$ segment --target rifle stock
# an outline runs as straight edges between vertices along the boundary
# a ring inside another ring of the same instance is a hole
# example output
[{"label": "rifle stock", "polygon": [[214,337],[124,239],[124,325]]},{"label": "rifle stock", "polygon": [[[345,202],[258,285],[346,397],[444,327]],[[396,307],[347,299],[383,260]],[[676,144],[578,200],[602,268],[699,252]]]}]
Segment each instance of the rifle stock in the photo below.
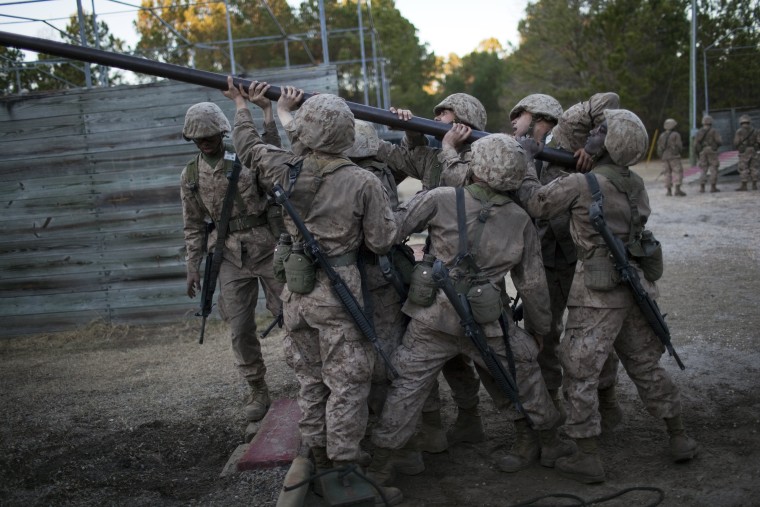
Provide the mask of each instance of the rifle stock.
[{"label": "rifle stock", "polygon": [[397,378],[399,374],[380,345],[375,329],[359,305],[357,300],[343,280],[328,261],[316,240],[307,228],[298,213],[293,206],[284,190],[279,184],[275,184],[272,191],[275,197],[276,202],[281,205],[291,218],[299,231],[304,241],[304,248],[318,264],[328,277],[331,287],[361,332],[371,343],[384,362],[392,378]]},{"label": "rifle stock", "polygon": [[264,331],[260,334],[260,338],[265,338],[274,328],[276,326],[282,327],[284,319],[284,315],[282,310],[273,320]]},{"label": "rifle stock", "polygon": [[[108,66],[216,89],[223,91],[228,89],[227,79],[226,75],[171,64],[125,54],[116,53],[33,37],[0,31],[0,45],[9,46],[51,55]],[[356,118],[388,126],[395,129],[414,131],[442,138],[452,125],[420,117],[414,117],[407,121],[399,119],[397,115],[387,110],[366,105],[345,101]],[[562,165],[576,166],[571,153],[568,160],[566,152],[544,147],[543,155],[557,159],[553,160],[536,157],[542,160],[549,160]],[[271,86],[264,96],[274,101],[280,98],[281,90],[278,86]],[[243,86],[246,90],[253,81],[235,76],[233,80],[235,86]],[[472,142],[488,135],[488,132],[473,130],[467,142]],[[315,94],[305,92],[303,101]]]}]

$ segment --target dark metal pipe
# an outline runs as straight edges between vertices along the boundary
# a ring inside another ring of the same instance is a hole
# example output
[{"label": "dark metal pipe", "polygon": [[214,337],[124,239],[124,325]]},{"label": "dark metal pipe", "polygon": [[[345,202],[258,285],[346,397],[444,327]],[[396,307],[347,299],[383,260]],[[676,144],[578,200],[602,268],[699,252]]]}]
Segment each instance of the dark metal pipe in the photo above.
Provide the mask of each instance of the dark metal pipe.
[{"label": "dark metal pipe", "polygon": [[[0,45],[16,47],[16,48],[114,67],[134,72],[156,76],[224,91],[228,89],[227,79],[226,75],[156,61],[138,57],[6,32],[0,31]],[[442,138],[450,128],[450,125],[419,117],[414,117],[408,121],[402,120],[388,110],[346,101],[348,106],[356,118],[385,125],[394,129],[414,131]],[[575,161],[571,153],[545,147],[535,158],[570,167],[575,167]],[[266,94],[267,98],[275,101],[279,99],[281,92],[280,88],[272,85]],[[232,82],[247,89],[253,81],[235,76]],[[474,130],[467,141],[472,142],[488,135],[488,132]],[[304,99],[314,96],[310,93],[304,93]]]}]

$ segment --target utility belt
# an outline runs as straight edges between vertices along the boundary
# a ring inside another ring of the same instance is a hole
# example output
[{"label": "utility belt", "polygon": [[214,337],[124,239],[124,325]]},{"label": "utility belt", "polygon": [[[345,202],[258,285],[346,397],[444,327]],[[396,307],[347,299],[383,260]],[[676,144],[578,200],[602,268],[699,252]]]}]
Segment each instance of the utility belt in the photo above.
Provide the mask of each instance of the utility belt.
[{"label": "utility belt", "polygon": [[228,232],[233,233],[241,230],[250,229],[254,227],[266,225],[268,222],[266,212],[258,215],[249,215],[241,217],[231,218],[228,227]]},{"label": "utility belt", "polygon": [[[578,248],[578,258],[583,259],[584,271],[584,282],[587,288],[594,290],[608,291],[618,286],[621,280],[620,275],[610,251],[606,246],[598,246],[592,250],[588,251]],[[663,258],[661,244],[654,237],[651,231],[644,230],[640,238],[626,248],[631,260],[636,262],[643,272],[645,279],[651,282],[657,281],[663,275]]]}]

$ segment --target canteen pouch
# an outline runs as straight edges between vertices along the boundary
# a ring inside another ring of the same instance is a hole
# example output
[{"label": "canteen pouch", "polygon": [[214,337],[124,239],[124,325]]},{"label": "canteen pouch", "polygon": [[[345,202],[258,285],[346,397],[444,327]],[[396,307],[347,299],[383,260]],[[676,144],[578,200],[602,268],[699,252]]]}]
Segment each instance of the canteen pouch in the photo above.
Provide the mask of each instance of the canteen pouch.
[{"label": "canteen pouch", "polygon": [[274,278],[281,283],[286,283],[286,273],[284,263],[285,258],[291,253],[292,245],[280,244],[275,245],[273,264]]},{"label": "canteen pouch", "polygon": [[299,294],[309,294],[314,288],[316,280],[316,268],[314,264],[306,254],[301,252],[291,251],[284,259],[283,263],[287,287],[291,292]]},{"label": "canteen pouch", "polygon": [[631,255],[639,265],[643,272],[647,281],[654,282],[660,279],[664,270],[663,255],[661,243],[655,239],[652,232],[648,230],[643,230],[639,240],[631,244],[628,250]]},{"label": "canteen pouch", "polygon": [[588,289],[602,291],[609,291],[616,287],[620,281],[620,277],[618,272],[614,265],[613,261],[609,255],[595,255],[583,261],[584,275],[584,281],[585,285]]},{"label": "canteen pouch", "polygon": [[469,290],[466,295],[474,320],[479,324],[487,324],[498,320],[501,315],[503,309],[501,296],[502,296],[501,290],[493,283],[483,280],[483,283],[475,283]]},{"label": "canteen pouch", "polygon": [[438,288],[432,277],[432,262],[428,262],[424,261],[415,265],[412,271],[408,294],[408,300],[415,304],[425,307],[429,307],[435,302]]}]

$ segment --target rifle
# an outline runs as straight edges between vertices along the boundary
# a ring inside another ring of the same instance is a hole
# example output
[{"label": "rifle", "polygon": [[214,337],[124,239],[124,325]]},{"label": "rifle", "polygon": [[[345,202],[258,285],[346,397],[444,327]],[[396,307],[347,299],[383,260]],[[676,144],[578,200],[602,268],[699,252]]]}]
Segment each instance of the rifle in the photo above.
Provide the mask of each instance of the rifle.
[{"label": "rifle", "polygon": [[460,323],[466,335],[472,342],[478,350],[484,362],[495,382],[513,403],[515,407],[526,419],[532,427],[532,422],[523,407],[519,399],[519,392],[515,379],[503,365],[494,351],[487,343],[487,339],[478,323],[473,318],[468,300],[465,295],[457,292],[449,276],[449,272],[441,260],[436,259],[433,265],[432,278],[443,291],[451,303],[460,319]]},{"label": "rifle", "polygon": [[277,203],[281,205],[291,218],[299,231],[304,241],[304,250],[310,254],[311,258],[315,260],[328,277],[331,287],[361,332],[371,343],[384,362],[392,377],[397,378],[399,374],[380,345],[376,332],[372,324],[361,308],[345,282],[330,264],[317,241],[306,227],[303,221],[293,206],[281,185],[275,184],[272,192]]},{"label": "rifle", "polygon": [[[228,89],[227,75],[209,72],[124,54],[105,51],[92,48],[0,31],[0,45],[33,51],[46,54],[103,65],[207,87],[223,91]],[[399,119],[397,115],[387,110],[366,105],[345,101],[356,118],[388,126],[396,129],[420,132],[442,138],[452,125],[420,117],[414,117],[408,121]],[[535,158],[574,168],[576,164],[572,153],[545,147]],[[272,85],[265,94],[266,98],[277,102],[281,94],[281,88]],[[253,80],[234,77],[233,82],[236,87],[241,86],[248,89]],[[488,132],[474,130],[467,141],[472,142],[488,135]],[[314,93],[304,93],[303,101],[311,97]],[[545,156],[550,158],[539,158]]]},{"label": "rifle", "polygon": [[642,286],[638,273],[629,262],[625,246],[622,241],[611,232],[606,223],[603,212],[602,194],[595,175],[587,173],[586,178],[591,189],[593,199],[589,209],[589,213],[592,225],[597,232],[601,235],[612,255],[618,272],[621,278],[631,289],[638,305],[654,332],[666,348],[670,356],[674,358],[681,370],[686,369],[671,342],[670,331],[656,301],[652,299]]},{"label": "rifle", "polygon": [[273,320],[265,330],[260,334],[260,338],[264,338],[273,330],[275,326],[279,326],[281,328],[283,324],[284,318],[282,310]]},{"label": "rifle", "polygon": [[[204,266],[204,272],[201,292],[200,297],[200,305],[198,310],[194,316],[202,316],[202,323],[199,344],[203,344],[205,332],[205,328],[207,317],[211,313],[213,305],[213,295],[216,279],[212,281],[213,261],[214,254],[212,250],[207,254]],[[208,236],[215,226],[213,222],[206,222],[203,246],[205,250],[208,240]]]}]

